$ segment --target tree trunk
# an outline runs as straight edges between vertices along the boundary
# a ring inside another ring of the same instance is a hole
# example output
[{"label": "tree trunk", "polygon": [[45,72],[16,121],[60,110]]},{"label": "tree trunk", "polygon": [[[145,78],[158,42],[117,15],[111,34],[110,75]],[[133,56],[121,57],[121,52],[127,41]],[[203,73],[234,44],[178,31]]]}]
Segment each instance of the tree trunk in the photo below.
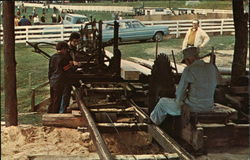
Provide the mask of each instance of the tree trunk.
[{"label": "tree trunk", "polygon": [[231,84],[232,86],[236,86],[238,85],[239,77],[245,75],[246,73],[246,69],[247,51],[248,47],[247,43],[248,39],[248,32],[247,23],[248,17],[246,13],[244,16],[244,9],[243,0],[233,0],[233,15],[234,19],[235,35],[235,39],[234,54],[232,67],[231,80]]},{"label": "tree trunk", "polygon": [[3,4],[3,26],[4,54],[4,82],[5,102],[5,116],[6,126],[18,125],[17,112],[17,104],[16,83],[16,71],[15,50],[15,45],[14,24],[14,10],[15,8],[14,1],[4,1]]}]

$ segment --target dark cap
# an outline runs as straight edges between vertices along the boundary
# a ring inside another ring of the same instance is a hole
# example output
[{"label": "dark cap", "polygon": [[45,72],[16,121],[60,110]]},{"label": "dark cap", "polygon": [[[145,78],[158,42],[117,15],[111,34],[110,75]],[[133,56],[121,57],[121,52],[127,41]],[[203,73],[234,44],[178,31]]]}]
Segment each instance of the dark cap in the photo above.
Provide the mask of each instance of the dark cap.
[{"label": "dark cap", "polygon": [[67,43],[68,42],[62,41],[60,42],[58,42],[56,46],[56,50],[61,50],[65,48],[68,49],[69,47]]},{"label": "dark cap", "polygon": [[183,58],[181,62],[182,63],[184,63],[186,58],[194,56],[192,57],[198,57],[199,52],[199,48],[195,47],[189,47],[187,48],[182,51],[183,53]]}]

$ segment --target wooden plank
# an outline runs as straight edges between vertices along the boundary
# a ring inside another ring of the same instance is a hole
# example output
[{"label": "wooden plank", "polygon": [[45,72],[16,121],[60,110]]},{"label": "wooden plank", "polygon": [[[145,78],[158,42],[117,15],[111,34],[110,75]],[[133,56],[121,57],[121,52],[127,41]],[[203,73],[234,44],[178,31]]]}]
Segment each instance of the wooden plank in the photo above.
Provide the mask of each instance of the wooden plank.
[{"label": "wooden plank", "polygon": [[140,72],[136,69],[132,67],[124,65],[121,65],[121,77],[125,80],[139,80],[139,78]]},{"label": "wooden plank", "polygon": [[40,102],[40,103],[35,105],[34,107],[34,111],[37,111],[41,108],[48,105],[50,102],[50,98],[45,98],[45,99]]},{"label": "wooden plank", "polygon": [[51,126],[60,127],[77,128],[78,126],[82,127],[87,126],[87,122],[81,117],[75,117],[74,115],[70,114],[44,114],[42,117],[42,124],[45,126]]},{"label": "wooden plank", "polygon": [[104,108],[90,109],[91,112],[105,112],[108,113],[106,112],[113,113],[128,112],[134,112],[134,108],[132,107],[124,109],[109,108]]},{"label": "wooden plank", "polygon": [[233,86],[235,87],[230,87],[230,92],[234,94],[248,94],[249,92],[249,86]]},{"label": "wooden plank", "polygon": [[206,145],[208,148],[221,147],[241,146],[249,146],[249,124],[242,124],[229,123],[225,124],[199,124],[199,126],[203,128],[205,136],[207,136],[207,141]]},{"label": "wooden plank", "polygon": [[148,131],[159,144],[164,148],[165,152],[177,153],[180,158],[180,159],[185,160],[191,160],[195,158],[187,152],[180,146],[168,135],[157,126],[155,125],[148,125]]},{"label": "wooden plank", "polygon": [[[115,155],[114,158],[116,160],[157,160],[167,160],[165,159],[172,160],[178,160],[179,158],[177,154],[173,153],[166,153],[162,154],[148,154],[136,155],[130,154],[132,155]],[[100,160],[100,159],[97,154],[92,154],[91,156],[85,157],[87,156],[72,155],[68,156],[56,155],[28,155],[28,159],[31,160]]]},{"label": "wooden plank", "polygon": [[101,135],[98,130],[96,125],[91,115],[91,114],[83,102],[80,97],[81,97],[79,92],[78,90],[74,88],[73,90],[75,93],[78,105],[80,108],[88,124],[90,132],[92,136],[92,138],[96,148],[97,148],[98,156],[99,154],[100,159],[105,160],[110,160],[114,159],[108,149],[108,148],[105,143]]},{"label": "wooden plank", "polygon": [[73,116],[77,117],[81,117],[82,115],[80,110],[73,110],[71,111]]}]

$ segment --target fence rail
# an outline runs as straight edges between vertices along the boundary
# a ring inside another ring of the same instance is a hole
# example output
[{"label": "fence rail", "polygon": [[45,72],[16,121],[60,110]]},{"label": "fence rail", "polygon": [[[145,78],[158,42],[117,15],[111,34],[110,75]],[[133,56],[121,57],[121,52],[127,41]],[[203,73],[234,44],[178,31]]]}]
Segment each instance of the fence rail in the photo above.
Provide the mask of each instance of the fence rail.
[{"label": "fence rail", "polygon": [[[40,41],[47,42],[67,40],[69,37],[71,32],[75,31],[79,31],[82,25],[80,24],[75,24],[73,25],[45,25],[23,26],[16,26],[15,29],[15,37],[16,43],[25,43],[26,41],[35,42],[42,42]],[[204,30],[208,33],[216,33],[222,35],[227,32],[229,32],[233,33],[234,31],[234,26],[233,19],[207,19],[203,20],[200,20],[200,25],[203,30]],[[190,29],[191,25],[191,20],[170,20],[168,21],[142,21],[143,24],[148,25],[162,25],[168,27],[169,27],[170,35],[175,35],[176,39],[177,38],[181,35],[186,33],[189,27]],[[0,38],[1,44],[3,43],[2,38],[3,34],[2,25],[0,27]]]}]

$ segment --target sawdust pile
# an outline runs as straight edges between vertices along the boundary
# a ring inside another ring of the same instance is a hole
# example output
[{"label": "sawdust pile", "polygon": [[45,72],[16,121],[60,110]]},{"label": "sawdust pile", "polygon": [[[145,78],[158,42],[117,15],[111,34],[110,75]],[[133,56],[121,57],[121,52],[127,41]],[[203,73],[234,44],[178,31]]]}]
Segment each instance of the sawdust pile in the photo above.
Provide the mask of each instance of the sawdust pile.
[{"label": "sawdust pile", "polygon": [[63,128],[45,127],[40,127],[28,125],[19,125],[21,126],[2,127],[1,132],[1,150],[2,152],[1,159],[24,160],[28,159],[28,155],[37,155],[35,154],[44,155],[83,155],[87,157],[91,155],[90,150],[94,148],[88,132],[84,133],[78,131],[74,129]]},{"label": "sawdust pile", "polygon": [[162,153],[163,151],[156,143],[152,143],[152,135],[151,137],[148,133],[141,131],[137,132],[136,131],[132,132],[120,132],[119,134],[113,133],[115,134],[103,134],[103,136],[108,147],[111,153],[118,154],[153,154]]}]

